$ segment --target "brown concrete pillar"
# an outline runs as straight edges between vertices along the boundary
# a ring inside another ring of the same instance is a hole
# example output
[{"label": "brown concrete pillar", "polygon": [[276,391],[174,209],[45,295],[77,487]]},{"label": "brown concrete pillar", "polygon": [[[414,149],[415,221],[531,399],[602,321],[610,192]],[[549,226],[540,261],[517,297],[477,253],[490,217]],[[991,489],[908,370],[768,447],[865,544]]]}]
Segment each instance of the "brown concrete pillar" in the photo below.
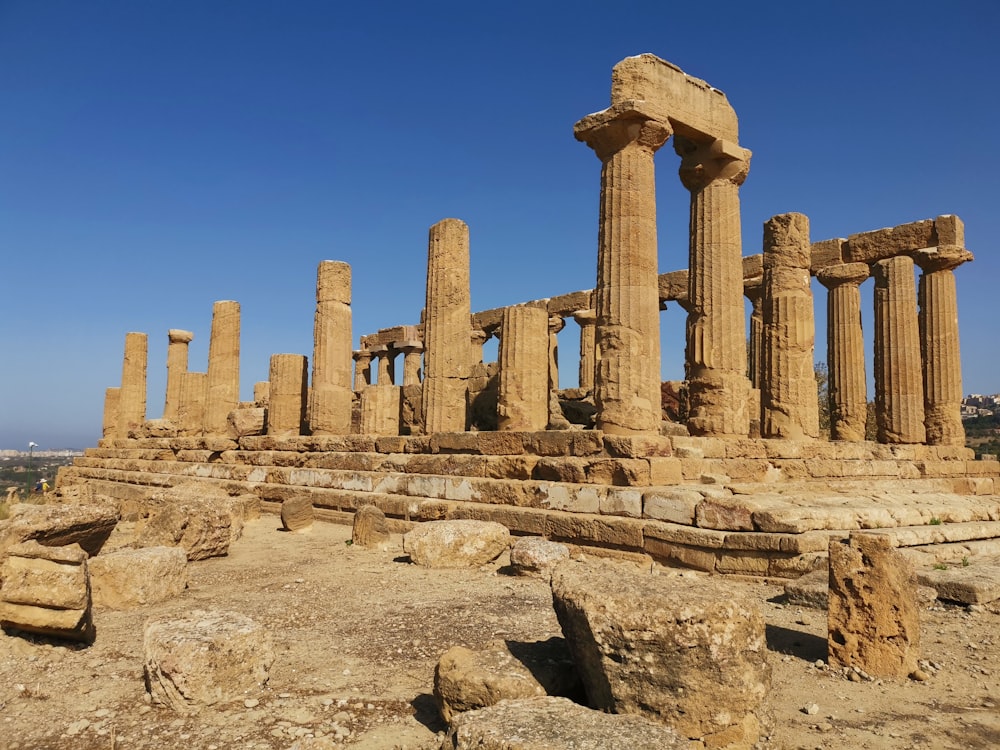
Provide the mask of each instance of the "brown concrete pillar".
[{"label": "brown concrete pillar", "polygon": [[545,430],[549,419],[549,393],[550,389],[549,368],[550,336],[549,319],[545,308],[516,306],[504,309],[500,337],[499,362],[499,387],[497,408],[498,430],[529,431]]},{"label": "brown concrete pillar", "polygon": [[421,381],[421,363],[423,348],[422,342],[415,340],[407,340],[394,343],[394,348],[398,351],[403,351],[403,381],[402,385],[406,386],[411,385],[419,385]]},{"label": "brown concrete pillar", "polygon": [[752,308],[750,320],[748,346],[748,370],[751,388],[756,389],[761,388],[762,370],[763,333],[764,329],[763,316],[763,277],[758,277],[750,283],[744,283],[744,296],[750,300]]},{"label": "brown concrete pillar", "polygon": [[865,441],[867,414],[867,387],[859,285],[870,276],[870,269],[866,263],[848,263],[825,267],[817,273],[818,280],[828,289],[827,310],[828,384],[831,436],[833,440]]},{"label": "brown concrete pillar", "polygon": [[430,228],[429,235],[427,284],[424,325],[424,360],[425,372],[422,392],[425,433],[465,431],[467,427],[467,383],[472,358],[470,332],[469,237],[467,224],[457,219],[445,219]]},{"label": "brown concrete pillar", "polygon": [[178,407],[180,395],[180,383],[181,375],[188,370],[188,345],[193,339],[193,332],[176,329],[169,329],[168,334],[167,367],[167,377],[165,403],[163,418],[176,421]]},{"label": "brown concrete pillar", "polygon": [[112,439],[118,436],[118,422],[120,410],[120,387],[110,387],[106,389],[103,413],[102,430],[102,437],[106,439]]},{"label": "brown concrete pillar", "polygon": [[973,259],[972,253],[959,246],[942,246],[916,252],[914,258],[923,271],[919,284],[919,319],[923,373],[926,440],[931,445],[965,445],[965,434],[961,416],[962,386],[956,285],[953,270],[959,265]]},{"label": "brown concrete pillar", "polygon": [[763,257],[763,324],[764,344],[761,389],[761,436],[765,438],[780,438],[797,440],[818,437],[819,431],[817,390],[814,368],[815,323],[809,270],[811,250],[808,217],[798,213],[788,213],[772,217],[764,224]]},{"label": "brown concrete pillar", "polygon": [[364,349],[354,351],[352,356],[355,362],[354,389],[355,392],[360,392],[371,385],[371,362],[373,355],[371,351]]},{"label": "brown concrete pillar", "polygon": [[363,390],[360,397],[361,417],[361,424],[360,429],[362,434],[392,436],[400,434],[401,410],[401,388],[390,385],[374,385]]},{"label": "brown concrete pillar", "polygon": [[199,436],[204,434],[205,414],[208,395],[208,373],[186,372],[181,375],[181,385],[180,400],[177,417],[179,434],[186,436]]},{"label": "brown concrete pillar", "polygon": [[750,415],[746,407],[750,385],[747,376],[746,324],[744,307],[739,188],[748,174],[751,152],[735,144],[720,140],[699,143],[679,136],[675,141],[675,149],[682,158],[680,180],[691,192],[688,294],[689,314],[688,369],[690,408],[688,427],[692,435],[745,437],[749,431]]},{"label": "brown concrete pillar", "polygon": [[302,429],[306,422],[306,408],[308,393],[308,362],[306,356],[295,354],[273,354],[270,359],[269,380],[270,384],[269,405],[267,411],[267,435],[272,436],[296,436],[302,434]]},{"label": "brown concrete pillar", "polygon": [[146,333],[128,332],[126,336],[121,385],[119,399],[119,414],[117,422],[117,435],[126,439],[130,430],[140,427],[146,421],[148,340]]},{"label": "brown concrete pillar", "polygon": [[905,256],[897,256],[874,263],[873,272],[875,280],[874,300],[875,304],[875,387],[878,440],[883,443],[924,443],[926,434],[924,424],[924,403],[919,333],[913,259]]},{"label": "brown concrete pillar", "polygon": [[351,266],[344,262],[325,260],[319,264],[317,274],[312,380],[309,395],[308,419],[310,432],[315,435],[331,435],[348,434],[351,428],[352,394],[352,321],[351,298]]},{"label": "brown concrete pillar", "polygon": [[660,387],[660,340],[654,154],[673,133],[668,122],[642,110],[642,102],[626,101],[583,119],[575,125],[575,136],[593,149],[602,162],[597,284],[594,294],[597,320],[596,340],[597,358],[594,390],[597,409],[597,428],[612,434],[658,434],[661,420]]},{"label": "brown concrete pillar", "polygon": [[226,435],[228,431],[228,413],[237,407],[239,400],[240,307],[236,301],[219,301],[214,304],[208,360],[208,394],[205,410],[205,435]]},{"label": "brown concrete pillar", "polygon": [[592,391],[594,386],[594,376],[596,364],[596,348],[595,344],[596,322],[596,312],[591,309],[575,311],[573,317],[580,327],[580,337],[579,388],[586,391]]}]

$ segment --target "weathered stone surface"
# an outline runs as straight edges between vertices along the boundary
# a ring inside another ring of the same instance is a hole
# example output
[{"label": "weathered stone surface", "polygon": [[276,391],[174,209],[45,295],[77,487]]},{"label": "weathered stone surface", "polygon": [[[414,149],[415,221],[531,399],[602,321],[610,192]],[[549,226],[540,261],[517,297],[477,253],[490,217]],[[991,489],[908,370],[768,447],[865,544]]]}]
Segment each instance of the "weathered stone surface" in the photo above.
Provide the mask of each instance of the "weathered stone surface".
[{"label": "weathered stone surface", "polygon": [[227,497],[214,496],[198,486],[184,485],[157,493],[143,506],[143,516],[136,526],[136,545],[140,547],[179,546],[184,548],[190,561],[228,554],[229,545],[233,538],[234,519]]},{"label": "weathered stone surface", "polygon": [[498,431],[535,431],[545,429],[549,416],[549,337],[547,312],[541,307],[515,306],[504,309],[502,321],[503,333],[499,350],[500,363],[497,414]]},{"label": "weathered stone surface", "polygon": [[531,576],[549,579],[553,570],[557,564],[569,558],[569,549],[566,545],[539,537],[524,537],[517,540],[511,549],[511,564],[515,571],[519,575]]},{"label": "weathered stone surface", "polygon": [[627,748],[631,750],[664,750],[696,747],[670,728],[638,716],[612,715],[586,708],[565,698],[551,697],[538,697],[502,701],[496,705],[459,714],[441,746],[442,750],[578,750],[607,750],[611,748]]},{"label": "weathered stone surface", "polygon": [[151,547],[140,549],[124,549],[92,558],[89,563],[92,597],[95,606],[118,610],[123,610],[153,604],[179,595],[187,587],[187,555],[184,549],[177,547]]},{"label": "weathered stone surface", "polygon": [[815,570],[785,583],[784,590],[788,604],[808,607],[827,610],[828,600],[829,574],[826,568]]},{"label": "weathered stone surface", "polygon": [[119,394],[119,410],[116,437],[127,438],[130,431],[141,427],[146,417],[148,342],[146,333],[130,332],[126,334],[125,351],[123,361],[122,382]]},{"label": "weathered stone surface", "polygon": [[91,616],[91,596],[87,564],[87,553],[77,544],[56,547],[44,546],[32,540],[9,546],[0,566],[0,624],[29,632],[87,642],[93,640],[94,632]]},{"label": "weathered stone surface", "polygon": [[833,666],[856,666],[874,676],[889,677],[905,677],[916,669],[919,652],[920,633],[915,574],[909,561],[893,548],[887,535],[853,533],[847,545],[834,539],[830,544],[828,623],[829,663]]},{"label": "weathered stone surface", "polygon": [[970,604],[984,604],[1000,599],[1000,565],[977,562],[966,567],[950,568],[945,570],[935,569],[921,571],[918,575],[919,582],[936,590],[938,598]]},{"label": "weathered stone surface", "polygon": [[240,305],[236,301],[227,300],[214,302],[210,337],[204,408],[204,435],[225,435],[227,428],[228,413],[236,408],[239,401]]},{"label": "weathered stone surface", "polygon": [[146,621],[143,638],[144,670],[147,687],[154,704],[168,707],[179,713],[191,713],[201,707],[233,700],[264,685],[267,681],[274,654],[270,635],[258,624],[245,615],[233,612],[195,610],[184,616],[168,616]]},{"label": "weathered stone surface", "polygon": [[286,499],[282,502],[280,514],[283,528],[287,531],[301,531],[311,527],[314,519],[314,510],[312,500],[308,495],[301,495]]},{"label": "weathered stone surface", "polygon": [[510,534],[506,527],[495,522],[467,520],[428,521],[417,526],[403,537],[404,550],[415,564],[431,567],[474,567],[491,562],[510,546]]},{"label": "weathered stone surface", "polygon": [[266,409],[262,407],[243,407],[232,410],[227,416],[227,435],[235,440],[242,437],[264,435],[266,431]]},{"label": "weathered stone surface", "polygon": [[269,379],[270,385],[269,404],[267,410],[267,435],[272,436],[297,436],[303,434],[303,429],[306,424],[306,411],[308,400],[308,362],[306,356],[295,354],[272,354],[270,360]]},{"label": "weathered stone surface", "polygon": [[0,522],[0,554],[11,545],[30,540],[34,540],[45,546],[53,547],[77,544],[89,554],[97,554],[113,531],[119,519],[117,507],[110,504],[64,504],[42,505],[20,503],[10,506],[11,518]]},{"label": "weathered stone surface", "polygon": [[382,510],[373,505],[365,505],[358,509],[354,516],[352,531],[352,545],[368,548],[385,549],[390,545],[390,534],[385,514]]},{"label": "weathered stone surface", "polygon": [[766,660],[764,620],[757,603],[717,586],[710,579],[643,575],[630,569],[567,562],[557,567],[551,579],[555,611],[584,683],[591,707],[618,713],[636,713],[667,723],[689,738],[699,738],[729,730],[750,716],[761,717],[763,699],[769,690],[771,672]]},{"label": "weathered stone surface", "polygon": [[315,435],[346,434],[350,432],[352,396],[352,348],[351,269],[348,263],[326,260],[320,263],[317,271],[316,308],[314,319],[314,343],[308,415],[311,433]]},{"label": "weathered stone surface", "polygon": [[451,648],[442,655],[435,669],[434,692],[443,719],[450,723],[455,715],[462,712],[493,705],[503,700],[549,695],[570,697],[580,694],[582,688],[565,641],[560,638],[551,638],[546,641],[531,643],[494,641],[478,652],[459,646]]}]

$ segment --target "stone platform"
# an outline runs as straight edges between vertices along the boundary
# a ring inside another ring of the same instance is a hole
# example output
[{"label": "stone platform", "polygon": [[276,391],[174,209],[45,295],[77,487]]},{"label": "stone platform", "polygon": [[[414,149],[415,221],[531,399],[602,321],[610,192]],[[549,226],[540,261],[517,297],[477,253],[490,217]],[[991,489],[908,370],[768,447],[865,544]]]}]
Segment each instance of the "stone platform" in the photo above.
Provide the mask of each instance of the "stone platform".
[{"label": "stone platform", "polygon": [[308,496],[321,520],[350,523],[357,508],[373,503],[387,514],[395,531],[406,531],[419,521],[461,517],[501,522],[515,534],[538,535],[576,545],[592,553],[641,559],[720,573],[793,578],[823,563],[830,538],[844,538],[858,528],[888,535],[922,566],[1000,553],[1000,462],[975,460],[969,448],[841,442],[665,437],[624,438],[595,431],[572,431],[439,433],[429,437],[291,437],[106,439],[59,473],[57,487],[87,483],[124,504],[146,498],[152,489],[196,481],[223,487],[231,494],[254,493],[276,514],[285,499]]}]

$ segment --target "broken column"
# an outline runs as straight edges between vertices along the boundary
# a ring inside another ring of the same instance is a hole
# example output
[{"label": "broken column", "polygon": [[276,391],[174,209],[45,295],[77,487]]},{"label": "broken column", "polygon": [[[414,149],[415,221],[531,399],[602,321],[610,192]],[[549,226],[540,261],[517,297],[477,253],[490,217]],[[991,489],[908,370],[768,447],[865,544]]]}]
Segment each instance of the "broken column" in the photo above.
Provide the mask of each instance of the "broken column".
[{"label": "broken column", "polygon": [[580,390],[591,391],[594,384],[595,360],[596,351],[595,342],[596,313],[593,309],[574,311],[573,316],[580,329],[580,354],[578,382]]},{"label": "broken column", "polygon": [[788,213],[772,217],[764,224],[763,283],[763,321],[764,329],[763,376],[761,382],[761,437],[768,438],[800,439],[818,436],[818,405],[813,353],[815,329],[809,269],[811,248],[808,219],[804,214]]},{"label": "broken column", "polygon": [[117,433],[119,437],[128,438],[130,430],[140,427],[146,420],[147,374],[147,337],[146,333],[130,332],[126,334],[125,350],[123,360],[122,381],[119,396],[119,414],[117,422]]},{"label": "broken column", "polygon": [[467,224],[457,219],[445,219],[430,228],[429,235],[424,337],[425,352],[424,357],[423,409],[426,433],[466,431],[467,423],[467,382],[471,362],[469,260],[469,237]]},{"label": "broken column", "polygon": [[744,295],[751,303],[751,311],[748,346],[748,369],[751,387],[758,390],[761,386],[763,358],[762,356],[764,324],[763,319],[763,279],[759,277],[744,285]]},{"label": "broken column", "polygon": [[371,360],[373,356],[372,352],[364,348],[354,351],[352,355],[355,363],[354,386],[354,391],[359,392],[371,385]]},{"label": "broken column", "polygon": [[112,439],[118,436],[118,423],[120,408],[120,387],[110,387],[106,389],[103,413],[102,428],[102,437],[106,439]]},{"label": "broken column", "polygon": [[337,435],[350,433],[352,402],[352,322],[351,299],[351,269],[349,263],[327,260],[319,264],[317,275],[312,381],[309,396],[308,420],[311,433],[315,435]]},{"label": "broken column", "polygon": [[361,434],[392,436],[400,434],[401,412],[401,390],[398,386],[386,385],[375,385],[364,389],[361,394],[360,401],[361,417],[360,428]]},{"label": "broken column", "polygon": [[959,246],[952,245],[920,250],[915,253],[914,259],[923,271],[919,284],[919,321],[923,370],[926,441],[932,445],[965,445],[965,433],[961,418],[962,386],[956,284],[953,270],[959,265],[973,259],[972,253]]},{"label": "broken column", "polygon": [[746,407],[749,382],[746,376],[747,360],[745,311],[744,307],[739,190],[749,171],[750,151],[728,141],[718,139],[699,143],[688,138],[676,138],[675,149],[682,158],[680,180],[691,192],[689,265],[689,339],[688,344],[690,413],[687,426],[693,435],[705,435],[745,437],[749,431],[750,415]]},{"label": "broken column", "polygon": [[294,436],[302,434],[302,428],[306,421],[306,406],[308,394],[308,365],[306,356],[294,354],[273,354],[270,359],[269,381],[270,385],[269,405],[267,411],[267,434],[271,436]]},{"label": "broken column", "polygon": [[167,374],[166,394],[163,418],[175,421],[180,397],[180,382],[182,374],[187,371],[188,363],[188,345],[193,339],[193,332],[176,329],[170,329],[168,333]]},{"label": "broken column", "polygon": [[545,429],[549,418],[549,376],[548,372],[549,336],[549,323],[546,309],[537,307],[515,306],[504,309],[499,354],[500,373],[497,410],[498,418],[497,430],[538,431]]},{"label": "broken column", "polygon": [[205,421],[204,430],[206,435],[224,435],[227,431],[227,420],[229,412],[239,404],[240,304],[234,301],[218,301],[214,304],[208,360],[208,392],[205,407]]},{"label": "broken column", "polygon": [[196,436],[204,434],[205,413],[208,394],[208,378],[207,373],[192,372],[184,372],[181,377],[180,399],[178,408],[177,423],[179,434],[186,436]]},{"label": "broken column", "polygon": [[667,119],[644,110],[642,102],[627,100],[580,120],[574,127],[575,137],[590,146],[602,161],[597,285],[594,293],[597,321],[596,339],[597,359],[594,389],[597,409],[596,428],[612,434],[658,433],[661,420],[660,387],[660,336],[654,154],[673,133]]},{"label": "broken column", "polygon": [[882,443],[921,443],[925,442],[924,406],[919,330],[913,260],[906,256],[896,256],[873,264],[875,320],[875,395],[878,441]]},{"label": "broken column", "polygon": [[403,381],[402,385],[406,386],[413,385],[419,385],[421,381],[421,361],[423,349],[423,345],[421,341],[417,340],[405,340],[394,343],[394,348],[399,351],[402,351],[404,356],[403,367]]},{"label": "broken column", "polygon": [[864,345],[861,317],[861,302],[859,285],[870,276],[870,269],[866,263],[847,263],[823,268],[817,274],[817,278],[828,290],[827,314],[828,380],[831,437],[835,440],[865,441],[867,414],[867,388]]}]

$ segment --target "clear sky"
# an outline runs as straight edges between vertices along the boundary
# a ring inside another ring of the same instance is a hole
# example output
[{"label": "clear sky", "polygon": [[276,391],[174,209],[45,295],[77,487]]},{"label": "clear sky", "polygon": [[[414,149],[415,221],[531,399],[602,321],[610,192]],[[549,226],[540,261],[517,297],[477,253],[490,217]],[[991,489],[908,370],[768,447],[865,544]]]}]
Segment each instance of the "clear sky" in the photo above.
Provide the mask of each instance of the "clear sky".
[{"label": "clear sky", "polygon": [[[1000,392],[995,303],[1000,284],[1000,189],[999,4],[991,0],[945,3],[916,0],[676,3],[648,2],[342,2],[311,0],[0,0],[0,449],[91,447],[99,439],[105,387],[120,385],[125,333],[149,333],[149,418],[162,415],[168,328],[191,329],[190,370],[205,370],[213,301],[233,298],[242,304],[242,396],[249,400],[254,382],[266,379],[270,353],[311,353],[316,266],[324,258],[352,264],[354,336],[417,321],[424,299],[427,228],[446,216],[466,220],[472,234],[472,309],[476,311],[595,286],[599,161],[571,132],[575,120],[608,106],[611,67],[624,57],[650,51],[724,91],[740,118],[740,142],[755,154],[742,193],[743,253],[761,252],[762,223],[772,215],[795,210],[809,215],[814,241],[951,213],[961,216],[976,262],[958,269],[965,392]],[[686,267],[688,198],[676,175],[678,161],[668,143],[657,157],[660,271]],[[683,313],[673,306],[663,314],[664,378],[682,373]],[[566,328],[562,385],[575,384],[574,329]],[[817,360],[825,360],[824,299],[818,298]]]}]

